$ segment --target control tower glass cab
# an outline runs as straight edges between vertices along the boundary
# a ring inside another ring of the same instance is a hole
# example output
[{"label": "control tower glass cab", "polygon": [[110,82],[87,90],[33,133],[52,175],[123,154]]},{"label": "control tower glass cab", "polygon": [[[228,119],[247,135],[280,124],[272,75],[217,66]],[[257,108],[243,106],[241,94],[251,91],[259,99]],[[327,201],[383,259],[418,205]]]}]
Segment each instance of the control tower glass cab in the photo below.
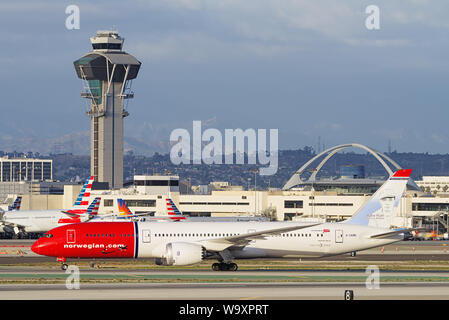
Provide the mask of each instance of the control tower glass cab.
[{"label": "control tower glass cab", "polygon": [[96,35],[90,38],[92,45],[94,51],[121,51],[123,46],[124,38],[119,36],[117,31],[98,31]]},{"label": "control tower glass cab", "polygon": [[108,182],[110,189],[120,189],[123,185],[123,119],[129,115],[124,103],[128,99],[133,98],[134,94],[131,90],[131,81],[137,77],[141,64],[136,58],[122,50],[124,38],[120,37],[117,31],[98,31],[96,35],[90,38],[93,50],[74,62],[74,66],[78,77],[83,81],[82,97],[91,100],[87,114],[91,120],[91,173],[97,182]]}]

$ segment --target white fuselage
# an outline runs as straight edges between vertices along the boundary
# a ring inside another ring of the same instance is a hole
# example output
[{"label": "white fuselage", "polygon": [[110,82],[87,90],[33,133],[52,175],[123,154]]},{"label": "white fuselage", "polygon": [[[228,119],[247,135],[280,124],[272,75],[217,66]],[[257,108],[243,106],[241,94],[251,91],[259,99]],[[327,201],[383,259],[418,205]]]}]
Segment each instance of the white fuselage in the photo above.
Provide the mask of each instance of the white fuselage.
[{"label": "white fuselage", "polygon": [[[340,223],[325,223],[311,227],[275,235],[266,236],[262,239],[253,240],[245,246],[235,246],[228,249],[235,259],[256,258],[299,257],[317,257],[329,255],[334,255],[376,247],[403,240],[403,235],[395,235],[385,239],[374,239],[369,236],[381,233],[391,230]],[[203,246],[207,249],[211,247],[211,240],[237,235],[298,225],[304,225],[304,223],[286,222],[186,222],[168,223],[138,222],[138,240],[137,258],[159,258],[164,256],[166,244],[178,242],[198,244]]]},{"label": "white fuselage", "polygon": [[1,223],[3,224],[5,228],[13,230],[14,226],[26,232],[41,233],[46,232],[54,228],[68,224],[86,221],[86,222],[103,221],[119,221],[123,219],[118,216],[112,216],[102,217],[101,215],[95,216],[87,221],[87,215],[80,215],[80,219],[74,219],[60,210],[28,210],[26,211],[9,211],[4,213]]},{"label": "white fuselage", "polygon": [[13,211],[5,212],[2,219],[2,223],[6,228],[10,227],[11,229],[17,227],[22,230],[26,232],[45,232],[59,226],[64,225],[64,223],[58,223],[63,219],[67,219],[71,218],[60,210],[32,210],[22,211],[18,211]]}]

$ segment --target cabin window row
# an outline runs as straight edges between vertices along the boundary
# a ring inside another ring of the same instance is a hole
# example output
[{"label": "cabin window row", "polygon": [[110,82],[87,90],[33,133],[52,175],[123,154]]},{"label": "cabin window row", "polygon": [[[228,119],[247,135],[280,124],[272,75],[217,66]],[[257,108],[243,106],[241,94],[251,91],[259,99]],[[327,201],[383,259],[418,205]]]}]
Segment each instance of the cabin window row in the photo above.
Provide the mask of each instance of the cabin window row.
[{"label": "cabin window row", "polygon": [[[116,234],[86,234],[86,237],[92,237],[90,238],[99,237],[109,237],[111,238],[116,237]],[[134,237],[134,234],[121,234],[118,236],[123,237]]]},{"label": "cabin window row", "polygon": [[155,237],[201,237],[225,237],[236,236],[240,234],[231,233],[221,234],[201,233],[193,233],[185,234],[183,233],[179,234],[157,233],[159,234],[155,234]]},{"label": "cabin window row", "polygon": [[[191,233],[187,234],[181,233],[182,234],[164,233],[155,234],[155,237],[227,237],[241,235],[239,234],[228,233],[224,234],[218,233],[220,234],[212,233]],[[273,236],[280,237],[312,237],[312,234],[308,233],[283,233]],[[90,238],[99,237],[109,237],[111,238],[116,237],[116,234],[86,234],[86,237],[92,237]],[[120,237],[134,237],[134,234],[120,234]],[[317,237],[324,237],[324,233],[317,233]]]},{"label": "cabin window row", "polygon": [[[220,234],[212,233],[191,233],[187,234],[181,233],[176,234],[170,233],[158,233],[153,236],[158,237],[224,237],[237,236],[241,234],[236,234],[228,233],[224,234],[218,233]],[[281,233],[283,234],[274,235],[272,236],[281,237],[312,237],[312,233]],[[324,237],[324,233],[317,233],[317,237]]]}]

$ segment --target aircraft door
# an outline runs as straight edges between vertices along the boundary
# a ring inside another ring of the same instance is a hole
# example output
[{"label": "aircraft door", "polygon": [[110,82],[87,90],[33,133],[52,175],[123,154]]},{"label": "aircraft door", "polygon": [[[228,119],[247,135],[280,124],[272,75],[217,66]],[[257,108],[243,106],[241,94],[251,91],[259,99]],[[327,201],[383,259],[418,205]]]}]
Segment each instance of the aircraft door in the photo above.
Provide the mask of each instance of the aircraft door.
[{"label": "aircraft door", "polygon": [[143,237],[142,241],[145,243],[151,243],[151,231],[147,229],[143,229],[145,230],[142,230],[142,239]]},{"label": "aircraft door", "polygon": [[66,233],[66,242],[69,243],[75,243],[76,241],[76,231],[73,229],[68,229]]},{"label": "aircraft door", "polygon": [[343,230],[335,230],[335,242],[338,243],[343,243]]}]

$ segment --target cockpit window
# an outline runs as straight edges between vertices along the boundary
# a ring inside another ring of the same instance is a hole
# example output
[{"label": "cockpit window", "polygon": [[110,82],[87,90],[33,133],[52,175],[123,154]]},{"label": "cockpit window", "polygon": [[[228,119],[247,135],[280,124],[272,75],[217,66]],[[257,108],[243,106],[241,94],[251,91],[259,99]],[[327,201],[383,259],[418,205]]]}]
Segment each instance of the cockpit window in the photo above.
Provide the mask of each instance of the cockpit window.
[{"label": "cockpit window", "polygon": [[47,238],[51,238],[54,236],[50,233],[48,233],[44,236]]}]

